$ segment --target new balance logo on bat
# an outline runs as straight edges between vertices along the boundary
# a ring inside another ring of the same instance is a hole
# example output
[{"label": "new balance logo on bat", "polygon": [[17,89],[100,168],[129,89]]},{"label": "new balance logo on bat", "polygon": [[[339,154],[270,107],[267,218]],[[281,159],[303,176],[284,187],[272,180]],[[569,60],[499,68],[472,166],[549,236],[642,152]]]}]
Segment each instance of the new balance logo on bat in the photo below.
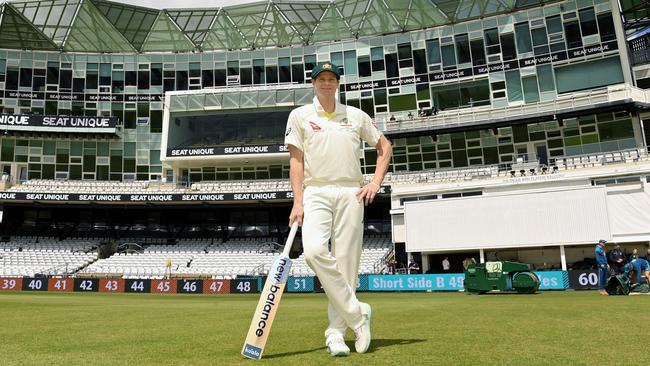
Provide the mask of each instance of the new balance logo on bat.
[{"label": "new balance logo on bat", "polygon": [[266,326],[269,316],[273,309],[277,305],[275,302],[276,294],[280,288],[275,285],[271,285],[269,294],[267,295],[265,303],[262,310],[260,318],[257,325],[258,327],[255,333],[257,337],[261,337],[264,333],[264,329]]}]

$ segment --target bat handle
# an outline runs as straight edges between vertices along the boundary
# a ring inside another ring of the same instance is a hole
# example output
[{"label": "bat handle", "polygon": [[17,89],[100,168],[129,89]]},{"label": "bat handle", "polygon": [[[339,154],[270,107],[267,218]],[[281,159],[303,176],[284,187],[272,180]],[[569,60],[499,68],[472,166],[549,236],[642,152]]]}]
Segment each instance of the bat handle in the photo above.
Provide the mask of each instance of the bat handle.
[{"label": "bat handle", "polygon": [[298,227],[298,223],[296,219],[291,227],[291,229],[284,247],[282,254],[283,256],[288,257],[292,245],[297,232]]}]

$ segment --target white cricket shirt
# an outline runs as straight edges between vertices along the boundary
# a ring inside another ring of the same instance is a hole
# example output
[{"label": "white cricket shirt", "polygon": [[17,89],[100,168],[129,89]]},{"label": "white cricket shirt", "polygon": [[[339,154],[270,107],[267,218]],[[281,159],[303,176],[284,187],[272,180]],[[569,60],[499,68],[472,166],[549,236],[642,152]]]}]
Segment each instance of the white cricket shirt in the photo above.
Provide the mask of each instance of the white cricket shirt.
[{"label": "white cricket shirt", "polygon": [[361,139],[371,146],[376,146],[381,136],[368,114],[357,108],[341,104],[337,100],[335,113],[329,119],[316,96],[311,104],[296,108],[290,113],[285,134],[285,144],[294,146],[303,152],[304,158],[304,186],[333,183],[361,185],[363,181],[360,164],[361,152],[360,145]]}]

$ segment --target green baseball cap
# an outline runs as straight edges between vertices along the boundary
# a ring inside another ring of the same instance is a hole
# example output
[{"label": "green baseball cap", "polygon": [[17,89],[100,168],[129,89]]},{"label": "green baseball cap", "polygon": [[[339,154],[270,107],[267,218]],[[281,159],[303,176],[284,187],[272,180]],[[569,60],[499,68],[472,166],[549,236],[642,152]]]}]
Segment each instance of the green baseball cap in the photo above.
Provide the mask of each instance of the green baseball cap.
[{"label": "green baseball cap", "polygon": [[311,75],[311,79],[313,80],[321,73],[326,71],[331,72],[335,75],[337,80],[340,80],[340,75],[338,66],[330,62],[321,62],[316,65],[313,69]]}]

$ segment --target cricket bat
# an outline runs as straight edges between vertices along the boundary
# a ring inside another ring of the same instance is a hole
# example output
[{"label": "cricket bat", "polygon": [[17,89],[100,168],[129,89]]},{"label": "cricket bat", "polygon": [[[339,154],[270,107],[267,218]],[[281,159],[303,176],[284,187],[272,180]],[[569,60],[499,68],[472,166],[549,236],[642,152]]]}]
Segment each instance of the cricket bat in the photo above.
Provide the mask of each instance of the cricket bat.
[{"label": "cricket bat", "polygon": [[249,358],[259,360],[261,359],[283,292],[285,288],[292,262],[289,257],[289,253],[298,228],[297,220],[292,226],[282,253],[275,259],[269,273],[250,326],[241,354]]}]

